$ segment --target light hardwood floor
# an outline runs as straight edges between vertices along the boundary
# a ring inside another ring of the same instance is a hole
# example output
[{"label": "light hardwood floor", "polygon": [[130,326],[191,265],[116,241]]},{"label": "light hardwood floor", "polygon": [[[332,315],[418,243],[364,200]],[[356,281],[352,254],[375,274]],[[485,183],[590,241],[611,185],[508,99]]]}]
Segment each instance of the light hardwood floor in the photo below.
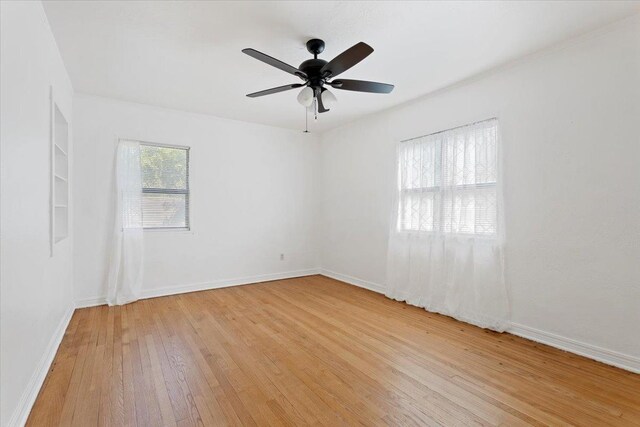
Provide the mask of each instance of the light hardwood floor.
[{"label": "light hardwood floor", "polygon": [[252,425],[569,425],[640,425],[640,376],[513,336],[486,331],[322,276],[300,278],[144,300],[121,307],[94,307],[76,311],[30,416],[27,425],[125,426]]}]

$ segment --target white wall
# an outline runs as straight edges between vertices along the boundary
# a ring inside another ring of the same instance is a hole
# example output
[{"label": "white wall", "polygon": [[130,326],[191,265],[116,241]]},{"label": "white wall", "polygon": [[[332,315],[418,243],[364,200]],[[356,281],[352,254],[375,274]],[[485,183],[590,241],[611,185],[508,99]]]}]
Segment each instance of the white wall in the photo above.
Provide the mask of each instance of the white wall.
[{"label": "white wall", "polygon": [[196,288],[307,273],[318,266],[315,224],[319,205],[317,178],[318,139],[315,135],[236,121],[83,95],[78,95],[74,102],[76,152],[74,192],[75,200],[75,271],[76,297],[83,304],[98,302],[106,295],[105,283],[113,220],[111,193],[116,142],[118,137],[191,147],[191,232],[153,231],[145,232],[145,266],[143,290],[147,295],[176,291],[176,287]]},{"label": "white wall", "polygon": [[322,267],[328,271],[347,276],[357,282],[385,288],[387,240],[394,184],[395,144],[401,140],[492,117],[499,117],[503,139],[505,172],[506,234],[506,278],[511,292],[513,322],[526,327],[628,355],[640,357],[640,131],[640,20],[636,17],[546,52],[530,57],[510,67],[398,108],[370,117],[324,134],[321,143],[322,232]]},{"label": "white wall", "polygon": [[52,355],[73,308],[72,277],[72,238],[67,238],[56,245],[54,256],[50,258],[50,187],[51,183],[50,134],[50,85],[53,86],[60,109],[67,118],[71,118],[73,90],[40,2],[4,2],[0,3],[1,25],[0,91],[1,189],[1,235],[0,244],[1,320],[0,426],[22,422],[30,407],[30,399],[34,398]]}]

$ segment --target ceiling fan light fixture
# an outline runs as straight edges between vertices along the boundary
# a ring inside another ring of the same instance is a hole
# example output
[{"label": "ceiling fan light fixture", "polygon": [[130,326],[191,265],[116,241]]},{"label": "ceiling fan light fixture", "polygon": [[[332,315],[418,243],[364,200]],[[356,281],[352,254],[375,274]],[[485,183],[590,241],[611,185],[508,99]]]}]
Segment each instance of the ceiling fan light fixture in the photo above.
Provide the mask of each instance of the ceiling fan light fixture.
[{"label": "ceiling fan light fixture", "polygon": [[337,99],[333,93],[327,89],[324,89],[321,94],[322,102],[324,106],[326,109],[330,109],[337,104],[338,100]]},{"label": "ceiling fan light fixture", "polygon": [[314,92],[312,88],[308,86],[307,86],[301,90],[297,97],[297,101],[302,105],[308,108],[312,105],[314,97]]}]

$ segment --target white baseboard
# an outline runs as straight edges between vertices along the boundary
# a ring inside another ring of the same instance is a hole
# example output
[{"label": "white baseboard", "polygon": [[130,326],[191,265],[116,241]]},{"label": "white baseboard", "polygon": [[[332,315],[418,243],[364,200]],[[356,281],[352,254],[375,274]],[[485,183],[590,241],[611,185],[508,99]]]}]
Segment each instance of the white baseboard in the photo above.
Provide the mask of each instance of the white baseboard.
[{"label": "white baseboard", "polygon": [[[171,286],[155,289],[142,290],[140,299],[145,299],[179,294],[200,291],[216,289],[235,286],[245,285],[277,280],[281,280],[320,274],[320,269],[303,269],[286,272],[249,276],[238,278],[221,280],[191,284]],[[82,308],[107,304],[106,296],[79,300],[75,303],[77,308]]]},{"label": "white baseboard", "polygon": [[361,279],[351,276],[339,273],[329,270],[325,269],[321,269],[319,274],[353,285],[366,289],[379,293],[384,294],[385,290],[385,286],[372,282]]},{"label": "white baseboard", "polygon": [[[519,324],[511,323],[506,332],[508,332],[521,337],[557,348],[595,360],[606,364],[614,366],[636,373],[640,373],[640,358],[599,347],[594,345],[581,342],[572,339]],[[384,294],[385,286],[340,273],[324,269],[320,269],[320,274],[340,281],[376,292]]]},{"label": "white baseboard", "polygon": [[53,335],[34,372],[31,377],[27,386],[22,395],[14,412],[6,427],[17,427],[24,426],[46,377],[71,319],[74,311],[74,307],[69,307],[62,318]]},{"label": "white baseboard", "polygon": [[640,358],[610,350],[590,344],[581,342],[565,337],[523,325],[512,323],[506,331],[515,335],[573,353],[610,365],[617,367],[636,373],[640,373]]},{"label": "white baseboard", "polygon": [[89,298],[78,300],[77,300],[75,305],[77,309],[81,308],[85,308],[97,306],[107,304],[106,297],[102,296],[102,297]]},{"label": "white baseboard", "polygon": [[219,280],[210,282],[173,286],[156,289],[146,290],[142,291],[141,295],[141,299],[153,298],[158,297],[199,291],[251,284],[270,281],[287,279],[306,276],[319,274],[319,269],[307,269],[278,273],[249,276],[240,278]]}]

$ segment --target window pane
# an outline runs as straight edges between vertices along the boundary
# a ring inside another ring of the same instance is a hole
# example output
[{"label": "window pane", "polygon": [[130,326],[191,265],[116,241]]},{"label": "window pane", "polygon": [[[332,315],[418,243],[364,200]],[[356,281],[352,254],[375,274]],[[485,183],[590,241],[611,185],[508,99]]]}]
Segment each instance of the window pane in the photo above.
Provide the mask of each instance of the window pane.
[{"label": "window pane", "polygon": [[496,186],[479,189],[475,195],[475,234],[491,236],[497,234],[497,199]]},{"label": "window pane", "polygon": [[141,145],[141,164],[143,184],[143,188],[187,189],[187,150],[175,148],[146,145]]},{"label": "window pane", "polygon": [[439,185],[440,177],[440,169],[441,145],[438,139],[431,137],[424,137],[403,145],[400,155],[401,189],[413,189],[433,187]]},{"label": "window pane", "polygon": [[476,174],[475,183],[495,183],[497,180],[497,126],[491,126],[479,129],[475,133],[475,168]]},{"label": "window pane", "polygon": [[437,208],[440,198],[439,193],[431,192],[423,192],[413,193],[409,192],[402,194],[401,199],[400,213],[399,220],[401,229],[416,231],[435,231],[438,221],[438,213]]},{"label": "window pane", "polygon": [[187,228],[188,226],[186,221],[188,208],[187,203],[188,199],[186,194],[143,193],[143,228],[157,228],[178,227]]},{"label": "window pane", "polygon": [[487,187],[471,189],[451,191],[445,192],[443,196],[443,218],[442,231],[446,233],[465,234],[475,234],[488,236],[495,235],[496,231],[497,214],[496,203],[496,187],[492,185]]},{"label": "window pane", "polygon": [[497,235],[497,140],[498,132],[496,119],[489,120],[433,134],[401,143],[399,151],[399,187],[398,226],[400,230],[492,236]]}]

